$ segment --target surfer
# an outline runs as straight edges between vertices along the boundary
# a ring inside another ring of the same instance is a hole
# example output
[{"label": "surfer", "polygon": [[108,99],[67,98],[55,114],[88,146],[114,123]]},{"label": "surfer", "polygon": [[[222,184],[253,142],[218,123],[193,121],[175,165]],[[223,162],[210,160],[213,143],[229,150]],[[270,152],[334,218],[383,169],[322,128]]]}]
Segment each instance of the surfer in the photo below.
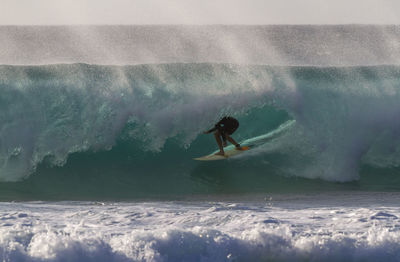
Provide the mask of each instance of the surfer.
[{"label": "surfer", "polygon": [[[241,147],[231,136],[236,130],[239,126],[239,124],[238,120],[234,118],[229,116],[225,116],[211,129],[203,133],[208,134],[214,132],[214,135],[218,145],[220,152],[216,153],[216,155],[220,155],[224,156],[224,151],[223,147],[227,147],[227,143],[226,140],[227,140],[234,145],[235,145],[236,149],[240,150],[242,149]],[[221,139],[222,136],[222,141]]]}]

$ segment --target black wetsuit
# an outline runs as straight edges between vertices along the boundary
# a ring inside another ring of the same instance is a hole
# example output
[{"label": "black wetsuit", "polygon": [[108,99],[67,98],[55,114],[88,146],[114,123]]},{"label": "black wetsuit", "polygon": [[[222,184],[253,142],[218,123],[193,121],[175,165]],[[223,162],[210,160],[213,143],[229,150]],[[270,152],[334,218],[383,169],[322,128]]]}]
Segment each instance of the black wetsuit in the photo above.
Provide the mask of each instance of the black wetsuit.
[{"label": "black wetsuit", "polygon": [[210,133],[217,130],[219,131],[223,139],[223,141],[226,141],[226,134],[231,135],[234,133],[239,126],[239,124],[238,120],[232,117],[228,116],[224,117],[216,124],[214,128],[213,128],[206,132]]}]

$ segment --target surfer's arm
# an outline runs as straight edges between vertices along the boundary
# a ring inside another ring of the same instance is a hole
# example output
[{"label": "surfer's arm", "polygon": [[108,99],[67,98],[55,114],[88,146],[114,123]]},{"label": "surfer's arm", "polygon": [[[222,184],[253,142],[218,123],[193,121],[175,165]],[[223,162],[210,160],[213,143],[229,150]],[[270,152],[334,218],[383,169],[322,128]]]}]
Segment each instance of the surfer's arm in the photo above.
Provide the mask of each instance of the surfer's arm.
[{"label": "surfer's arm", "polygon": [[225,117],[219,121],[214,127],[215,128],[213,128],[209,130],[204,132],[206,134],[212,133],[213,132],[221,128],[221,124],[223,124],[225,120]]},{"label": "surfer's arm", "polygon": [[212,133],[213,132],[217,130],[217,124],[215,127],[209,130],[204,132],[206,134]]}]

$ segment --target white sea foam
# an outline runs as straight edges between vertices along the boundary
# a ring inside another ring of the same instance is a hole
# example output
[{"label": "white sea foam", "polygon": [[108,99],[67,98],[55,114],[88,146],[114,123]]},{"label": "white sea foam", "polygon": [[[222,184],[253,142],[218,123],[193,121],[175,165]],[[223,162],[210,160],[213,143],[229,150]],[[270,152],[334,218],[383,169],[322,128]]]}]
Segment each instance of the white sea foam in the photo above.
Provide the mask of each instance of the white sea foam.
[{"label": "white sea foam", "polygon": [[391,205],[383,207],[376,205],[354,204],[345,206],[312,204],[311,200],[298,204],[295,199],[281,203],[273,200],[262,202],[183,202],[117,203],[86,203],[82,202],[56,203],[0,203],[0,254],[4,261],[250,261],[400,261],[400,207]]}]

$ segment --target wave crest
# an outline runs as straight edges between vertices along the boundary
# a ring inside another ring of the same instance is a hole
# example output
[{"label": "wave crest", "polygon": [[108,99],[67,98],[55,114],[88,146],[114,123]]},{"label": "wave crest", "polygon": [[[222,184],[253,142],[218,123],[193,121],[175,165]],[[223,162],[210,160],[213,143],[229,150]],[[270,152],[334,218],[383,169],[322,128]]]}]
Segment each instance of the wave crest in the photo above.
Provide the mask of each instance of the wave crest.
[{"label": "wave crest", "polygon": [[[270,154],[284,154],[286,163],[280,168],[281,172],[307,177],[336,181],[350,181],[358,178],[360,165],[364,163],[377,166],[390,167],[399,165],[400,125],[397,119],[400,114],[398,81],[400,74],[400,68],[393,66],[328,68],[304,67],[243,66],[227,64],[171,64],[124,66],[104,66],[81,64],[72,65],[26,66],[1,66],[0,119],[0,176],[3,181],[17,181],[28,176],[45,160],[50,165],[63,166],[70,154],[76,152],[109,150],[121,139],[136,141],[135,148],[128,154],[143,155],[148,151],[172,154],[205,154],[215,146],[213,141],[210,145],[196,144],[197,150],[188,150],[194,142],[203,141],[198,135],[227,113],[240,118],[241,127],[235,135],[240,140],[267,133],[290,119],[297,121],[289,131],[261,146],[247,157],[257,155],[249,162],[258,163],[261,174]],[[140,165],[147,165],[147,172],[151,172],[155,154],[141,160]],[[165,142],[172,140],[182,147],[169,152]],[[174,161],[162,159],[163,165],[177,166]]]}]

